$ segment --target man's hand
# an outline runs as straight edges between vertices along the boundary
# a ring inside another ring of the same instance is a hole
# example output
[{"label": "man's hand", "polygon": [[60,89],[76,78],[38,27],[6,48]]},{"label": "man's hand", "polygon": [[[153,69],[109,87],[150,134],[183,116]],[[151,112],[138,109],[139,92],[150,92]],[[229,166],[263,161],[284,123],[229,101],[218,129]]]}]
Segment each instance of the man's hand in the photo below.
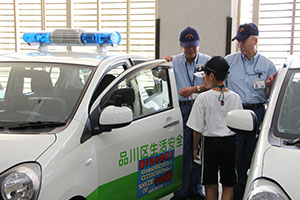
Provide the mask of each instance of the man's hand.
[{"label": "man's hand", "polygon": [[181,89],[178,94],[184,97],[188,97],[192,95],[192,94],[197,92],[197,90],[196,86],[192,86],[194,87],[186,87]]},{"label": "man's hand", "polygon": [[199,156],[198,158],[199,153],[199,149],[198,148],[194,148],[193,153],[194,160],[200,160]]},{"label": "man's hand", "polygon": [[273,73],[275,74],[269,76],[266,80],[266,87],[271,88],[272,88],[272,86],[278,72]]},{"label": "man's hand", "polygon": [[165,56],[164,59],[165,59],[169,62],[172,62],[173,61],[173,57],[171,56]]},{"label": "man's hand", "polygon": [[267,98],[269,98],[270,92],[274,81],[278,72],[276,72],[272,75],[271,75],[266,79],[266,83],[265,83],[266,85],[265,94]]}]

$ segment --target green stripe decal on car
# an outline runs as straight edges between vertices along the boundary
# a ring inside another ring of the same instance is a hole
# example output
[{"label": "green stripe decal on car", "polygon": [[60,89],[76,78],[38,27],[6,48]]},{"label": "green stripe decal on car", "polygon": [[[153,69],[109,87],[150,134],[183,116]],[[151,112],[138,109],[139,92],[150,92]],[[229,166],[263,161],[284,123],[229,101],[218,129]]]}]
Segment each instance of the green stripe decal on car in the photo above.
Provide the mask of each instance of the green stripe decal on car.
[{"label": "green stripe decal on car", "polygon": [[[87,197],[88,200],[103,200],[110,199],[108,200],[132,199],[136,199],[137,197],[138,174],[138,172],[129,175],[100,186]],[[149,194],[140,198],[141,200],[152,199],[158,199],[174,191],[181,185],[182,181],[182,160],[183,156],[181,155],[176,157],[174,163],[174,170],[173,183],[159,190]]]}]

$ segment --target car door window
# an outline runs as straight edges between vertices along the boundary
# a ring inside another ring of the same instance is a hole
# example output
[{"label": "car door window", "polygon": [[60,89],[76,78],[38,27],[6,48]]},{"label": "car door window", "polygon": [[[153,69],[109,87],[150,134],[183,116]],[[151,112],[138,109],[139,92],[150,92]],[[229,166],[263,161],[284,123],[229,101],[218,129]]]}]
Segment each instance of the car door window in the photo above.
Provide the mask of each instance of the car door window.
[{"label": "car door window", "polygon": [[128,67],[126,63],[124,62],[120,62],[122,63],[113,64],[112,66],[108,67],[109,70],[105,74],[100,80],[100,81],[97,86],[95,90],[91,99],[90,106],[92,106],[92,105],[98,97],[109,84],[117,77],[125,71]]},{"label": "car door window", "polygon": [[[169,86],[169,81],[168,77],[167,70],[161,67],[157,67],[153,69],[146,69],[139,72],[133,76],[127,78],[118,84],[118,89],[123,88],[134,88],[135,98],[134,104],[129,107],[132,109],[134,118],[138,118],[152,114],[171,107],[170,91]],[[164,77],[160,77],[159,74],[164,74]]]},{"label": "car door window", "polygon": [[122,73],[124,72],[126,68],[124,67],[126,66],[121,65],[119,66],[118,66],[109,71],[107,74],[110,74],[116,77],[117,77]]},{"label": "car door window", "polygon": [[109,66],[104,74],[106,75],[107,74],[113,75],[114,77],[118,77],[120,75],[129,68],[130,64],[129,60],[122,60],[124,61],[119,61],[115,63],[111,64],[111,66]]},{"label": "car door window", "polygon": [[287,135],[294,135],[294,134],[299,136],[300,124],[300,119],[299,115],[300,111],[300,73],[299,71],[291,70],[291,72],[285,82],[285,86],[281,93],[280,92],[281,96],[279,103],[278,101],[277,105],[279,112],[279,114],[275,115],[276,119],[278,117],[277,129],[279,133],[278,135],[285,137],[287,137]]},{"label": "car door window", "polygon": [[9,76],[11,69],[11,67],[1,67],[0,70],[0,101],[4,99],[7,86],[7,84]]}]

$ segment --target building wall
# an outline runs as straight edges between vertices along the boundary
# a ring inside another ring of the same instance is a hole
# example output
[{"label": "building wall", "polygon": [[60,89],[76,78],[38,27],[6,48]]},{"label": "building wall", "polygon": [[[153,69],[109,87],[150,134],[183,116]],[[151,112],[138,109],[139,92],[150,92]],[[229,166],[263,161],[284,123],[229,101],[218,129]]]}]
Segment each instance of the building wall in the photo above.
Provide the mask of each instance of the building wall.
[{"label": "building wall", "polygon": [[[198,30],[200,35],[200,47],[199,51],[211,55],[219,55],[224,56],[226,51],[226,17],[235,17],[232,11],[236,6],[235,3],[236,0],[157,0],[157,16],[160,20],[160,56],[161,58],[168,55],[173,55],[181,52],[179,41],[179,36],[181,31],[188,26],[190,26]],[[232,23],[236,23],[234,19]],[[235,24],[232,26],[236,27]]]}]

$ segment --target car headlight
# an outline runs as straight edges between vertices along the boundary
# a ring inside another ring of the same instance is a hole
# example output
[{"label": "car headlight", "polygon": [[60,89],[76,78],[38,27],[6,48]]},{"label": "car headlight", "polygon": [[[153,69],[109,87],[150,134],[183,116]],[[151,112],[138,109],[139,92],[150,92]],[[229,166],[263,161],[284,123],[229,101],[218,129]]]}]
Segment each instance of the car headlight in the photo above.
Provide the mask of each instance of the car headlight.
[{"label": "car headlight", "polygon": [[270,180],[263,178],[259,178],[261,179],[257,179],[251,184],[249,192],[246,199],[249,200],[290,200],[290,199],[280,186]]},{"label": "car headlight", "polygon": [[36,163],[23,163],[12,168],[8,170],[2,174],[0,174],[0,178],[1,194],[0,199],[7,200],[36,200],[38,196],[41,184],[41,166]]}]

